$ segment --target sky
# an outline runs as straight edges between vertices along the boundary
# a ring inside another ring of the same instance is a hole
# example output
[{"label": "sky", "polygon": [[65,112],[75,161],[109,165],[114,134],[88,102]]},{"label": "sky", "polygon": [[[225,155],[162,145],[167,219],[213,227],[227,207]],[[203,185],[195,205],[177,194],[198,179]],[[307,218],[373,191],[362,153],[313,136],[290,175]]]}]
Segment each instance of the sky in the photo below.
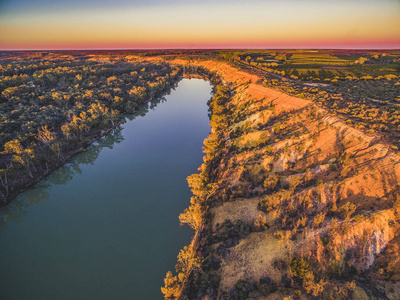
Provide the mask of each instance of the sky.
[{"label": "sky", "polygon": [[0,0],[0,50],[93,49],[165,49],[212,48],[216,49],[229,48],[299,48],[382,49],[400,49],[400,0],[244,0],[240,1],[234,0],[112,0]]}]

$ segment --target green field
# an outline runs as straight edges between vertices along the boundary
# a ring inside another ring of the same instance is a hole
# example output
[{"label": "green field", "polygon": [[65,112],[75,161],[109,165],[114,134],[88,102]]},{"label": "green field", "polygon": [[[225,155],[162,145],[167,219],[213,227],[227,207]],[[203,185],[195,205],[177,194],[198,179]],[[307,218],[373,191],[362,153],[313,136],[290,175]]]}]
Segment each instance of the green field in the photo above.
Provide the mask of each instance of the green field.
[{"label": "green field", "polygon": [[250,65],[267,71],[286,76],[303,81],[310,81],[319,82],[337,80],[380,79],[381,76],[391,75],[398,76],[400,68],[400,51],[356,53],[350,52],[335,52],[326,50],[314,51],[307,51],[295,50],[293,51],[267,52],[261,52],[241,54],[240,57],[241,62],[246,63]]}]

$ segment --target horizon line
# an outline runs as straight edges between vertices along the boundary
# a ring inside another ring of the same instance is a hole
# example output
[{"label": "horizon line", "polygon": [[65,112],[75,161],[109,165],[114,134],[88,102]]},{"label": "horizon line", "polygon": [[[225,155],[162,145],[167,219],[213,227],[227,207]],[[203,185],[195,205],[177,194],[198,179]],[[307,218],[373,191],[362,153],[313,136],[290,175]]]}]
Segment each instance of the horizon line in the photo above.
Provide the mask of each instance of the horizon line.
[{"label": "horizon line", "polygon": [[83,48],[67,49],[69,48],[61,49],[51,49],[53,48],[45,49],[0,49],[0,52],[35,52],[58,51],[193,51],[197,50],[208,51],[218,51],[223,50],[227,51],[240,50],[352,50],[356,51],[373,50],[382,51],[380,50],[393,51],[400,50],[400,46],[399,48],[348,48],[347,47],[341,48],[278,48],[251,47],[247,48],[192,48],[187,48]]}]

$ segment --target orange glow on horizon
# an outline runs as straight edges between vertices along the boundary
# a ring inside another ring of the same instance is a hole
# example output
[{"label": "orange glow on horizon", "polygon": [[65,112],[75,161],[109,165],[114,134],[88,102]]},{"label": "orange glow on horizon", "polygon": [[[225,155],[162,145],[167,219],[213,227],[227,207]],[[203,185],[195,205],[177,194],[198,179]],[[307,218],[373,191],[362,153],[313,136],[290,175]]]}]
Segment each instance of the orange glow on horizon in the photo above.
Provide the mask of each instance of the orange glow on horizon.
[{"label": "orange glow on horizon", "polygon": [[0,49],[7,50],[84,49],[161,49],[184,48],[351,48],[370,48],[395,49],[400,48],[400,17],[399,5],[358,6],[351,2],[346,7],[308,2],[304,5],[297,2],[291,2],[291,7],[284,4],[262,3],[250,3],[246,5],[235,4],[229,5],[194,5],[137,8],[133,7],[109,10],[99,9],[63,12],[58,11],[46,12],[36,12],[29,14],[0,15]]}]

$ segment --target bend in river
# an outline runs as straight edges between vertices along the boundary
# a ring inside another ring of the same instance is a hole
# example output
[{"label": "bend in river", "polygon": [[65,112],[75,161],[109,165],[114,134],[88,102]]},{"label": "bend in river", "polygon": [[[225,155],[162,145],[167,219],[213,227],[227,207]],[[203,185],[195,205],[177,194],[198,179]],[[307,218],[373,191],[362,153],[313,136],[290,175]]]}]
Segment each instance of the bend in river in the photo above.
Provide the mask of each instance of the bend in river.
[{"label": "bend in river", "polygon": [[188,206],[191,195],[185,178],[195,172],[202,162],[202,145],[210,130],[209,123],[207,101],[210,97],[211,85],[207,82],[197,79],[183,79],[175,90],[160,103],[150,103],[147,115],[127,121],[113,132],[99,140],[85,152],[78,155],[69,163],[38,184],[38,188],[28,190],[19,196],[9,205],[0,209],[0,237],[2,244],[0,248],[0,280],[2,284],[0,299],[163,299],[160,290],[166,272],[174,267],[179,250],[189,242],[192,231],[187,227],[179,227],[178,215]]}]

